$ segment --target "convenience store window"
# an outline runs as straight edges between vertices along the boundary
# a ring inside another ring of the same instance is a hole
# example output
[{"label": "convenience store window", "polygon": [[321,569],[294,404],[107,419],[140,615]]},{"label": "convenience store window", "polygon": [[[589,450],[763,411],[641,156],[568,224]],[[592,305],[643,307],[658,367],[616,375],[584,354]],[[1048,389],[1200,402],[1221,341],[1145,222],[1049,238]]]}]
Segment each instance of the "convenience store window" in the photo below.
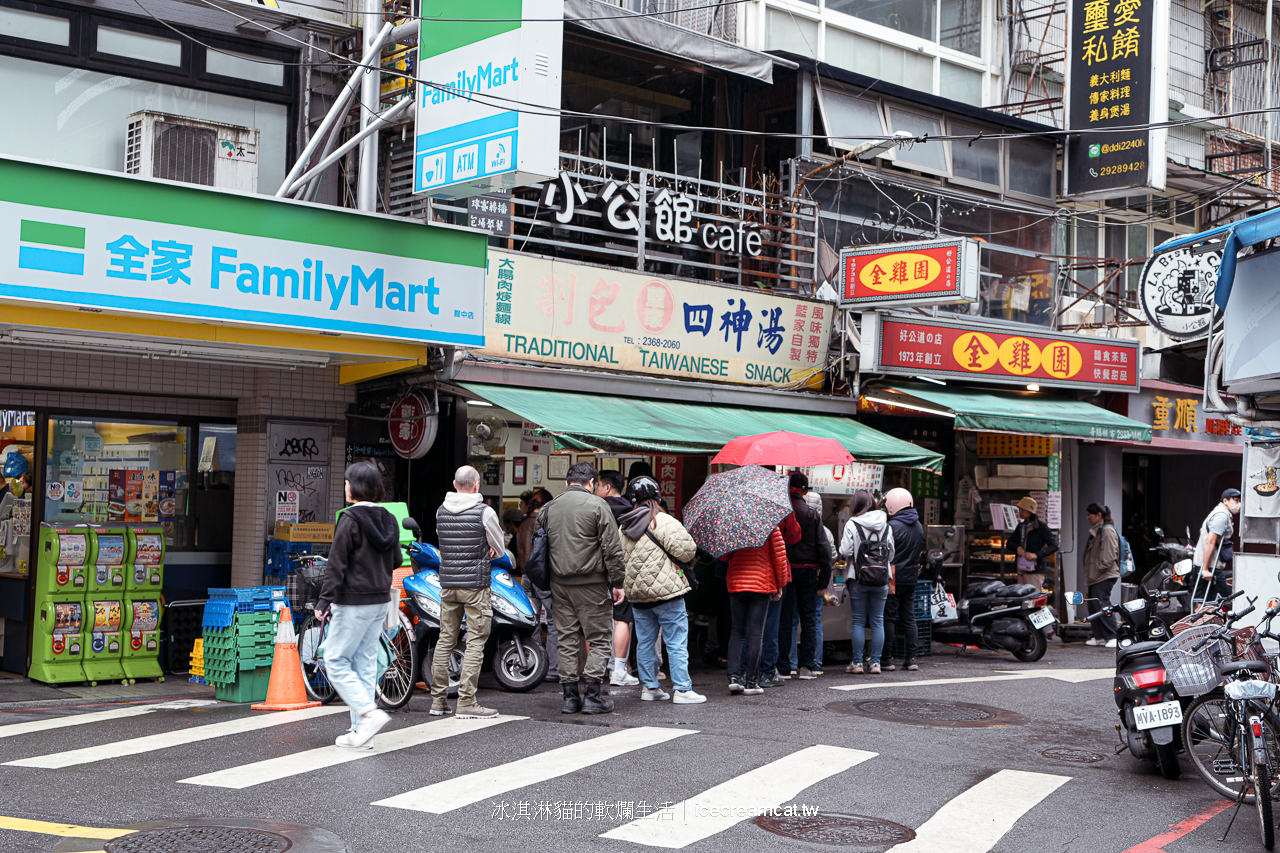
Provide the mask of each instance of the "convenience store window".
[{"label": "convenience store window", "polygon": [[28,572],[29,539],[32,515],[33,493],[39,482],[35,468],[31,463],[34,457],[36,412],[0,408],[0,576],[26,576]]},{"label": "convenience store window", "polygon": [[192,429],[174,422],[137,421],[127,422],[50,416],[48,427],[48,452],[45,464],[43,521],[94,524],[159,524],[165,531],[166,545],[182,547],[190,544],[192,522],[188,479]]}]

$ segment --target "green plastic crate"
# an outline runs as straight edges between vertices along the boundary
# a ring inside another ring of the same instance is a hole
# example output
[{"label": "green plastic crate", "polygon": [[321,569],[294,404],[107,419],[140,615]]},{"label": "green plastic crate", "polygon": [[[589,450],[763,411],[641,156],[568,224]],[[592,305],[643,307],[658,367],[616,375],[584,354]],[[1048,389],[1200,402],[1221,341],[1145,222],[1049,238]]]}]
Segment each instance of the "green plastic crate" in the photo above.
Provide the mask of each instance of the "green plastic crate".
[{"label": "green plastic crate", "polygon": [[270,677],[270,667],[261,667],[239,672],[233,682],[224,685],[220,684],[216,686],[215,696],[218,700],[236,703],[255,703],[265,701],[268,689]]},{"label": "green plastic crate", "polygon": [[275,630],[269,632],[245,634],[241,635],[236,638],[235,645],[241,649],[262,646],[270,644],[273,645],[275,638]]},{"label": "green plastic crate", "polygon": [[270,625],[275,623],[275,615],[274,611],[262,611],[254,613],[236,613],[234,619],[234,625],[238,628],[244,626]]},{"label": "green plastic crate", "polygon": [[270,667],[273,661],[272,657],[242,658],[237,661],[237,669],[241,671],[263,667]]}]

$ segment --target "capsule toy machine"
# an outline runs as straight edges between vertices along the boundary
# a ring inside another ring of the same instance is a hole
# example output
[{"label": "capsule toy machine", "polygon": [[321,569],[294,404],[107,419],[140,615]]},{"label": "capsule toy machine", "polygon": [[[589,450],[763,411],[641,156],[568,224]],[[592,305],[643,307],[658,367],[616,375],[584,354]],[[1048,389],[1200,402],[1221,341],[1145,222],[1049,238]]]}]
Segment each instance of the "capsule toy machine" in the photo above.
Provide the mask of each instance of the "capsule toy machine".
[{"label": "capsule toy machine", "polygon": [[122,636],[122,667],[127,678],[132,682],[139,678],[153,678],[163,682],[163,671],[158,661],[161,608],[161,595],[165,549],[164,530],[158,527],[150,528],[127,528],[126,537],[125,571],[126,577],[123,613],[125,623]]},{"label": "capsule toy machine", "polygon": [[165,547],[164,529],[158,528],[132,528],[126,530],[125,575],[125,590],[129,595],[141,594],[145,596],[159,597],[163,586]]},{"label": "capsule toy machine", "polygon": [[31,679],[52,684],[84,681],[83,656],[85,647],[87,568],[91,553],[91,531],[85,527],[73,527],[42,523],[39,532],[34,608],[36,623],[31,665],[28,674]]},{"label": "capsule toy machine", "polygon": [[88,562],[89,574],[87,578],[87,591],[89,596],[106,593],[118,598],[125,592],[127,559],[130,541],[128,527],[100,527],[93,529],[90,539],[90,558]]},{"label": "capsule toy machine", "polygon": [[128,528],[94,528],[91,534],[90,567],[85,612],[86,625],[85,630],[84,671],[86,679],[92,684],[126,679],[121,660],[123,648],[122,635],[125,595],[124,582],[128,543]]}]

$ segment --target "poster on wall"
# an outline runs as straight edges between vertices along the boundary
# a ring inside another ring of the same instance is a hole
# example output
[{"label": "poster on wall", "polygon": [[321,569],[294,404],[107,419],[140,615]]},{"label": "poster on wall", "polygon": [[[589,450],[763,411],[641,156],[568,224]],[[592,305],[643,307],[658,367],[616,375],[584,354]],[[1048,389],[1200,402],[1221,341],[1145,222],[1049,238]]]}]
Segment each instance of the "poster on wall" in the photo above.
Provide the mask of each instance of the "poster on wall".
[{"label": "poster on wall", "polygon": [[1248,449],[1244,480],[1244,514],[1249,517],[1272,518],[1280,517],[1280,445],[1251,445]]}]

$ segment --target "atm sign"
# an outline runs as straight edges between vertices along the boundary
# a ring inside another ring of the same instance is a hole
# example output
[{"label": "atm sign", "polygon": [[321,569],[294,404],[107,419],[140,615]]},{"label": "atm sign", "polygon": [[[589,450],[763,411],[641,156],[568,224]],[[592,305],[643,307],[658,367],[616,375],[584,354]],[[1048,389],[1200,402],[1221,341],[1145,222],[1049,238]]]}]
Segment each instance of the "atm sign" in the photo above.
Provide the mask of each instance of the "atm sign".
[{"label": "atm sign", "polygon": [[872,246],[844,250],[841,255],[842,286],[841,303],[846,306],[873,304],[879,307],[902,304],[933,304],[972,301],[977,299],[978,249],[973,240],[946,239],[888,246]]}]

